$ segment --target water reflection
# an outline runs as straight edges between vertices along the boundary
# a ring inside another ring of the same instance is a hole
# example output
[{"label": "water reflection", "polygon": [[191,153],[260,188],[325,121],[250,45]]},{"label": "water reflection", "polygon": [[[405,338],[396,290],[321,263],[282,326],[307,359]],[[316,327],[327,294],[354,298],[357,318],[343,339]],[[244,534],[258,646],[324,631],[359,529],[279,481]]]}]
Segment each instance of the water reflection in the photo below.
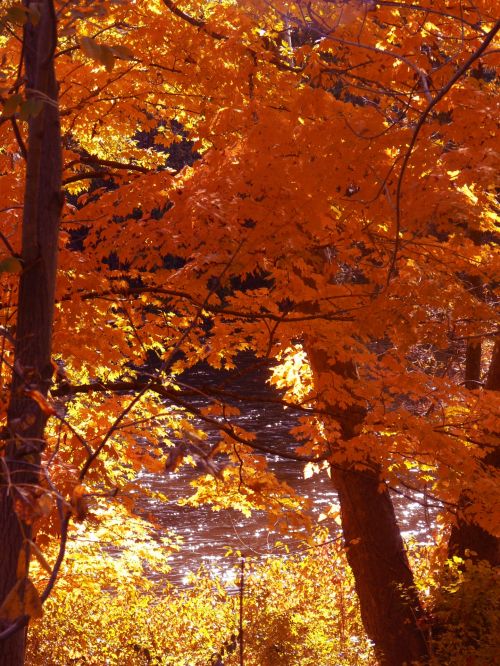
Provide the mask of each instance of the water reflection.
[{"label": "water reflection", "polygon": [[[160,537],[172,531],[182,537],[184,544],[180,552],[171,557],[172,572],[170,578],[176,584],[185,584],[189,572],[196,570],[202,563],[212,569],[221,569],[223,573],[230,563],[225,557],[228,548],[241,551],[245,555],[263,557],[284,552],[282,548],[277,548],[274,542],[279,541],[288,545],[293,550],[300,550],[300,544],[290,536],[284,535],[268,524],[268,519],[264,512],[255,511],[248,519],[241,512],[230,510],[214,511],[208,506],[196,508],[178,504],[180,500],[194,493],[190,483],[197,475],[197,471],[185,466],[175,473],[171,472],[161,475],[143,473],[138,481],[147,488],[165,494],[169,500],[165,502],[138,496],[137,504],[140,514],[152,514]],[[265,395],[261,404],[254,402],[241,408],[243,413],[234,421],[240,426],[257,434],[257,441],[271,449],[292,451],[295,443],[288,431],[297,424],[291,414],[278,404],[264,403]],[[338,500],[326,471],[307,479],[303,475],[303,464],[273,456],[268,456],[269,465],[280,481],[285,481],[300,494],[311,499],[311,516],[315,521]],[[394,500],[400,524],[405,537],[412,535],[419,541],[429,541],[431,515],[419,502],[395,495]],[[250,389],[270,392],[265,385],[254,378],[242,380],[238,388],[244,396]],[[213,373],[207,373],[205,378],[200,371],[197,376],[197,383],[213,381]],[[326,524],[334,536],[339,527],[332,520],[327,520]],[[213,444],[219,439],[216,430],[208,433],[208,441]],[[201,398],[198,406],[204,406]]]}]

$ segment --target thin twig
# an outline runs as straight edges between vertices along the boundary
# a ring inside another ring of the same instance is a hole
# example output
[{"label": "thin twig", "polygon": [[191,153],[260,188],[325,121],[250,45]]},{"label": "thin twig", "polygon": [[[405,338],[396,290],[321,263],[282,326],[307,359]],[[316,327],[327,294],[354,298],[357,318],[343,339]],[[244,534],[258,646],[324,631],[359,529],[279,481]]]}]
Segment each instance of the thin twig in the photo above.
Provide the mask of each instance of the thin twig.
[{"label": "thin twig", "polygon": [[146,384],[142,389],[122,411],[109,429],[101,442],[87,460],[82,469],[79,476],[80,481],[83,481],[89,469],[101,452],[119,424],[150,388],[150,384]]},{"label": "thin twig", "polygon": [[19,147],[20,152],[22,156],[25,161],[27,160],[27,149],[18,126],[16,119],[12,116],[11,122],[15,137]]}]

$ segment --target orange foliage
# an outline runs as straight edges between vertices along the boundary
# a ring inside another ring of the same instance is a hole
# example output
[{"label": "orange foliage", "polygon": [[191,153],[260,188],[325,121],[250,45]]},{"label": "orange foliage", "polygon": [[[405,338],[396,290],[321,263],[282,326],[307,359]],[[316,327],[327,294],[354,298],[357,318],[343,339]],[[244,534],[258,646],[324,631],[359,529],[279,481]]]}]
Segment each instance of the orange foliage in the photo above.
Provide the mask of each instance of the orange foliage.
[{"label": "orange foliage", "polygon": [[[279,495],[290,493],[267,471],[253,434],[236,429],[220,395],[211,396],[214,412],[199,413],[178,374],[204,360],[215,368],[231,369],[239,352],[248,350],[274,364],[272,383],[285,392],[287,406],[301,407],[298,457],[312,463],[377,462],[391,487],[427,492],[452,510],[445,517],[451,523],[461,488],[469,489],[469,515],[491,533],[498,527],[498,471],[483,460],[496,444],[499,393],[463,387],[463,362],[467,340],[483,344],[483,380],[498,331],[496,283],[498,223],[495,180],[498,170],[495,68],[498,63],[498,0],[482,0],[468,4],[437,0],[416,3],[253,0],[194,3],[165,0],[56,3],[59,38],[56,59],[63,147],[65,206],[62,214],[54,344],[57,374],[49,402],[32,387],[27,392],[51,418],[44,455],[44,491],[83,518],[82,482],[115,488],[128,482],[139,468],[162,472],[168,462],[169,448],[192,433],[191,415],[221,429],[217,450],[210,450],[200,432],[191,451],[209,473],[198,481],[197,498],[223,506],[252,504],[280,513],[299,506],[295,498],[284,507]],[[0,153],[1,391],[9,385],[12,367],[25,163],[26,123],[48,102],[26,87],[20,69],[22,25],[37,20],[35,10],[0,2],[1,86]],[[355,362],[357,380],[324,370],[313,385],[302,344],[306,340],[334,363]],[[335,415],[325,415],[325,404],[344,409],[359,403],[367,408],[367,417],[354,438],[343,443]],[[207,463],[225,453],[230,467],[218,478]],[[61,526],[53,511],[52,530]]]}]

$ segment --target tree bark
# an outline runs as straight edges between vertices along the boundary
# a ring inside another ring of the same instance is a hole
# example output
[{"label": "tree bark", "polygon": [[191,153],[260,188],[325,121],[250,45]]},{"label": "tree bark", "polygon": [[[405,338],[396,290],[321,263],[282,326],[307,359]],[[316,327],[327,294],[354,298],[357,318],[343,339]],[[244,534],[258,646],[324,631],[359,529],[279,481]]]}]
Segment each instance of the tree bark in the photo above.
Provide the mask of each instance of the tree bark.
[{"label": "tree bark", "polygon": [[[52,0],[44,0],[38,4],[40,15],[39,21],[25,24],[23,49],[25,61],[26,95],[43,101],[42,111],[28,120],[28,148],[24,202],[21,258],[23,269],[20,277],[13,376],[10,392],[7,427],[3,435],[5,456],[0,479],[0,533],[2,537],[0,552],[0,606],[18,578],[17,565],[21,550],[31,534],[31,516],[36,505],[40,483],[40,463],[47,415],[38,402],[28,395],[34,391],[46,397],[50,385],[52,373],[51,354],[52,327],[54,314],[58,235],[62,201],[61,186],[61,138],[57,103],[58,91],[54,67],[54,55],[57,38],[56,18]],[[19,666],[24,663],[25,632],[23,627],[0,643],[0,665],[5,666]],[[4,619],[0,624],[0,635],[13,623]],[[24,569],[24,575],[28,576],[28,564]]]},{"label": "tree bark", "polygon": [[410,568],[389,492],[381,482],[377,469],[364,471],[345,469],[332,469],[332,481],[339,495],[343,533],[347,550],[347,558],[355,578],[356,591],[359,599],[363,623],[369,637],[373,640],[380,663],[386,666],[404,666],[427,657],[427,644],[419,622],[424,616],[414,585],[413,575]]},{"label": "tree bark", "polygon": [[[368,458],[363,466],[347,463],[332,465],[331,474],[333,483],[338,493],[341,512],[343,534],[347,551],[347,558],[353,572],[364,626],[368,635],[374,643],[378,659],[385,666],[401,666],[418,661],[425,661],[428,656],[428,647],[419,623],[424,614],[420,604],[391,499],[387,488],[381,478],[380,467]],[[358,404],[346,409],[340,409],[334,405],[326,405],[340,425],[343,442],[347,442],[355,436],[366,415],[366,409]],[[307,350],[315,376],[329,371],[345,378],[358,379],[353,363],[330,362],[326,353],[312,347]]]},{"label": "tree bark", "polygon": [[[456,523],[452,528],[448,548],[450,556],[457,555],[463,558],[468,558],[479,561],[484,559],[494,567],[500,566],[500,539],[487,531],[467,517],[467,509],[471,502],[468,490],[462,490],[459,499],[459,509]],[[500,338],[496,338],[495,344],[485,384],[486,391],[500,391]],[[469,352],[466,357],[466,370],[465,385],[473,389],[479,387],[480,377],[480,367],[475,363],[467,363]],[[495,470],[500,469],[500,447],[498,445],[484,457],[483,463],[486,467],[490,466]],[[496,437],[500,433],[491,433]],[[470,356],[475,352],[471,351]]]}]

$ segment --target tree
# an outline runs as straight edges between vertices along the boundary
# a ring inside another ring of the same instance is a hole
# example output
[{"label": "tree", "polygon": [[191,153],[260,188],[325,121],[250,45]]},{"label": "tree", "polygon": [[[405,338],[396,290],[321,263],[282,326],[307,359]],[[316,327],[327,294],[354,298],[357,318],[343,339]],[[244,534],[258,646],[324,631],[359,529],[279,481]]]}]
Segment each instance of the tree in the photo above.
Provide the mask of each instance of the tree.
[{"label": "tree", "polygon": [[[319,406],[328,409],[337,423],[328,461],[337,464],[335,484],[344,491],[343,515],[346,533],[361,551],[370,539],[370,525],[385,545],[381,549],[373,540],[359,560],[350,547],[367,628],[390,664],[415,659],[425,653],[418,601],[406,605],[413,622],[402,614],[382,628],[377,623],[394,616],[394,586],[405,591],[412,587],[390,503],[383,493],[383,481],[405,467],[430,467],[447,478],[457,448],[453,438],[462,436],[452,415],[465,408],[468,397],[450,389],[450,377],[430,379],[429,360],[448,344],[449,332],[463,324],[457,303],[468,295],[461,281],[470,264],[463,254],[453,269],[448,262],[452,246],[467,244],[458,229],[471,225],[485,233],[488,225],[465,214],[467,193],[475,197],[482,185],[454,184],[460,171],[455,152],[465,148],[458,118],[463,91],[484,74],[462,78],[488,46],[498,26],[449,74],[445,42],[455,32],[452,24],[424,28],[424,34],[418,30],[418,14],[411,20],[404,14],[406,37],[387,38],[388,25],[401,13],[391,7],[384,19],[378,12],[374,26],[363,9],[339,28],[333,9],[324,7],[321,19],[309,12],[309,33],[320,44],[300,74],[309,74],[308,85],[286,97],[281,86],[280,103],[268,103],[269,90],[277,89],[261,73],[251,76],[251,103],[239,110],[247,137],[223,153],[219,135],[210,137],[214,145],[208,169],[197,174],[198,182],[176,204],[171,217],[183,225],[185,238],[194,220],[213,229],[202,254],[196,237],[198,254],[230,259],[238,247],[236,274],[242,265],[265,272],[269,287],[258,294],[260,310],[252,308],[249,292],[230,297],[225,319],[217,327],[212,338],[220,348],[237,334],[261,349],[283,348],[293,340],[303,340],[314,367],[320,365],[326,379],[319,378]],[[356,97],[348,79],[353,66],[377,71],[379,81],[387,58],[396,61],[387,83],[373,91],[373,77],[355,75],[365,95]],[[394,88],[393,70],[411,72],[418,82],[402,106],[403,92]],[[364,573],[382,550],[380,561],[389,560],[387,577]],[[454,100],[453,119],[432,110],[449,94]],[[358,141],[331,138],[335,120],[354,134]],[[214,172],[225,185],[224,195],[206,196]],[[430,414],[446,405],[446,424],[438,423],[437,413],[421,426],[423,404]],[[439,54],[421,39],[434,30],[440,35]],[[358,387],[353,372],[342,371],[354,356],[363,387]],[[481,472],[472,470],[483,453],[479,447],[468,460],[470,478]],[[421,56],[410,59],[405,55],[417,33]],[[447,482],[437,492],[438,498],[455,503]],[[424,154],[412,155],[417,141],[428,137]],[[421,186],[426,193],[425,206],[411,201]],[[428,460],[426,450],[432,437],[440,446]],[[358,484],[353,465],[368,466]],[[489,511],[476,508],[476,516],[489,523]],[[374,68],[373,56],[361,61],[363,50],[380,55]],[[382,448],[387,435],[396,439],[396,447]],[[487,207],[490,174],[482,184]],[[418,293],[407,299],[408,285],[418,285]],[[222,248],[222,225],[231,228]],[[236,110],[229,108],[225,120],[229,126]],[[413,380],[409,392],[403,385],[410,372]],[[362,521],[364,526],[355,533],[348,526]],[[487,266],[489,257],[480,257],[481,273]],[[289,321],[298,314],[303,318],[295,327]],[[276,323],[262,331],[265,318]],[[394,543],[393,557],[387,557],[389,543]],[[455,309],[451,324],[444,313]],[[421,341],[430,346],[425,359]],[[332,307],[336,299],[344,299],[341,307]],[[431,90],[426,70],[432,68]],[[439,268],[440,257],[446,257],[446,266]],[[479,116],[488,108],[474,107]],[[355,438],[354,452],[346,443]],[[404,460],[411,450],[414,463]],[[299,48],[293,59],[305,57]],[[359,106],[346,111],[348,101]],[[368,402],[368,419],[362,416]],[[423,187],[416,177],[424,174]],[[494,441],[486,434],[487,447]],[[191,261],[192,271],[201,266]]]},{"label": "tree", "polygon": [[[4,452],[0,491],[0,529],[4,537],[4,545],[0,552],[0,599],[10,599],[4,610],[4,619],[13,620],[2,633],[3,640],[0,644],[0,661],[6,665],[22,663],[24,652],[24,632],[19,630],[26,622],[28,615],[38,615],[40,601],[28,574],[32,535],[31,525],[40,500],[39,483],[45,426],[49,412],[45,401],[53,371],[51,356],[57,262],[58,230],[62,203],[61,192],[61,143],[57,101],[58,96],[54,68],[54,55],[57,43],[55,10],[50,0],[39,4],[36,12],[27,5],[12,8],[22,15],[24,30],[21,67],[24,59],[26,98],[21,109],[28,119],[28,141],[22,225],[22,248],[19,258],[10,257],[10,266],[20,273],[14,355],[6,428],[2,436]],[[12,125],[17,134],[19,130],[12,114]]]},{"label": "tree", "polygon": [[[355,575],[365,627],[388,665],[426,656],[422,617],[388,491],[424,492],[448,508],[448,520],[461,502],[458,541],[468,549],[471,522],[494,539],[495,457],[494,392],[460,386],[466,341],[480,340],[486,359],[498,334],[494,309],[495,155],[491,145],[494,127],[495,6],[483,1],[460,12],[445,1],[429,3],[208,3],[138,2],[133,5],[81,2],[54,6],[59,23],[59,48],[42,56],[40,68],[58,67],[66,204],[62,218],[57,296],[31,268],[33,250],[24,249],[19,293],[16,286],[18,234],[35,215],[52,229],[58,217],[54,192],[59,191],[57,131],[39,130],[56,115],[54,78],[31,87],[15,66],[3,64],[4,90],[2,191],[10,201],[2,213],[2,238],[8,254],[1,266],[8,279],[2,295],[5,382],[11,382],[5,463],[14,470],[27,515],[4,500],[4,519],[16,533],[1,596],[13,590],[22,542],[30,553],[29,528],[20,536],[18,517],[29,523],[48,497],[59,502],[59,515],[50,519],[64,540],[70,505],[74,514],[84,513],[81,499],[96,482],[117,486],[134,466],[162,470],[169,446],[165,431],[197,442],[172,456],[196,455],[209,471],[214,455],[226,454],[232,462],[220,478],[209,475],[200,480],[198,495],[224,505],[244,501],[281,512],[280,485],[262,466],[266,447],[230,422],[235,398],[220,389],[203,411],[191,403],[191,390],[176,383],[177,374],[203,360],[218,368],[231,368],[239,351],[251,349],[259,358],[279,363],[273,373],[288,405],[301,415],[300,446],[292,456],[319,468],[329,467],[340,496],[348,556]],[[21,22],[28,82],[32,77],[31,41],[55,24],[48,1],[40,15],[29,5],[6,10],[3,42],[9,54],[18,54]],[[177,173],[168,167],[167,146],[191,136],[202,159]],[[209,450],[186,417],[191,413],[221,428],[218,448]],[[18,477],[11,447],[34,448],[31,477]],[[45,296],[36,299],[45,318],[33,321],[25,283],[29,277]],[[48,401],[51,313],[57,309],[52,353],[59,369]],[[38,140],[45,169],[36,172],[51,183],[34,183],[30,164],[39,159]],[[30,358],[20,357],[23,340],[44,339],[43,352],[30,345]],[[54,207],[50,223],[42,199],[30,198],[37,187]],[[35,420],[21,434],[16,423],[34,409]],[[149,422],[149,445],[140,439],[144,422]],[[25,177],[25,218],[18,217]],[[9,318],[16,307],[19,324],[14,332]],[[21,494],[25,487],[36,488],[36,499]],[[481,300],[470,282],[485,285]],[[21,122],[29,117],[28,147]],[[37,42],[42,50],[54,42],[52,37]],[[121,461],[120,472],[108,464],[112,458]],[[15,638],[18,664],[23,645]]]},{"label": "tree", "polygon": [[[460,495],[458,504],[457,521],[452,527],[449,544],[450,555],[458,555],[465,559],[472,557],[473,559],[487,561],[493,567],[498,567],[500,563],[500,546],[499,539],[493,533],[482,527],[475,518],[474,500],[469,497],[468,489],[464,489]],[[475,391],[478,385],[481,385],[481,343],[467,342],[467,361],[473,354],[478,358],[478,362],[466,365],[465,382],[472,385],[468,387]],[[498,391],[500,387],[500,342],[497,337],[494,344],[484,386],[487,391]],[[498,445],[488,451],[482,460],[485,466],[498,470],[500,466]],[[491,434],[495,437],[496,431],[492,430]],[[485,427],[489,432],[489,426]],[[472,515],[468,515],[469,511]]]}]

